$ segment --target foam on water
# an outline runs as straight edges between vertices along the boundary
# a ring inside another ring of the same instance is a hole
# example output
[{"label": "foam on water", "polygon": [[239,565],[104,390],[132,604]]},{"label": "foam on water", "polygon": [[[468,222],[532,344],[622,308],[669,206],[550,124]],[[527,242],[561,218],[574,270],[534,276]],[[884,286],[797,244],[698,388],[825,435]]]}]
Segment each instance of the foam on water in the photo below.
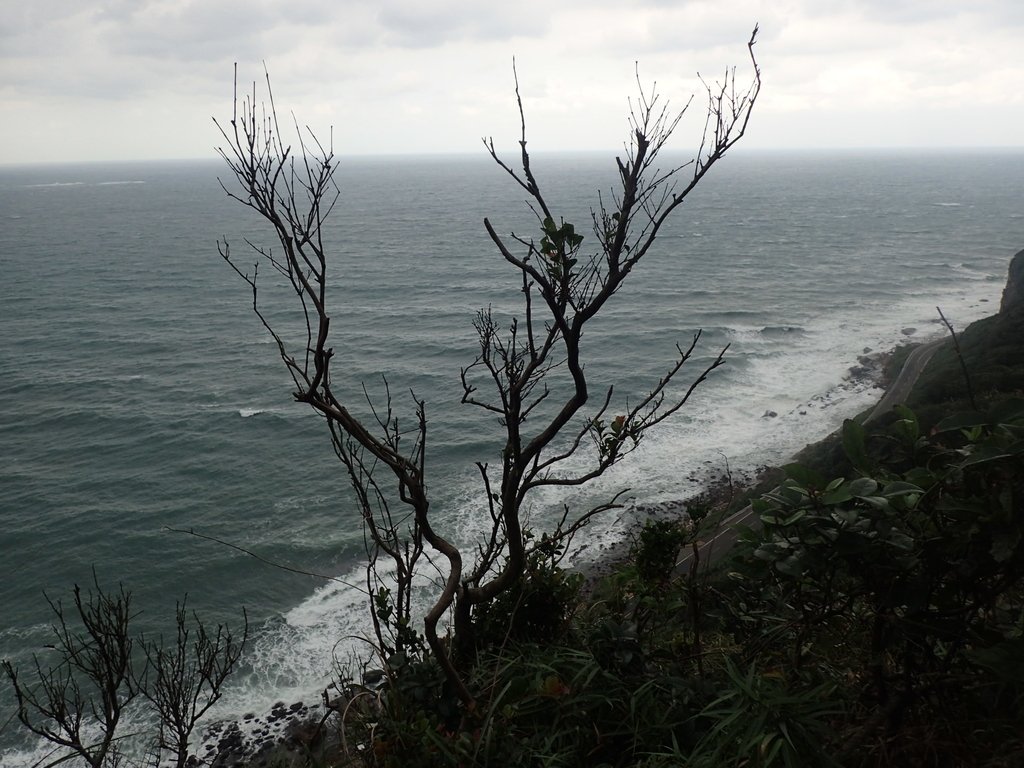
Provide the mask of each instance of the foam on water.
[{"label": "foam on water", "polygon": [[255,407],[251,407],[247,408],[239,408],[237,412],[240,417],[245,418],[249,418],[257,416],[261,414],[279,414],[283,412],[283,409],[270,407],[263,408]]},{"label": "foam on water", "polygon": [[[838,321],[835,328],[807,333],[819,341],[797,349],[791,346],[767,358],[757,359],[744,371],[744,381],[725,390],[716,387],[713,380],[697,392],[685,418],[675,419],[650,434],[636,454],[581,492],[545,491],[534,496],[530,511],[538,526],[551,520],[565,502],[580,506],[602,502],[624,488],[633,489],[623,498],[627,510],[606,516],[582,533],[577,544],[583,548],[578,561],[590,560],[622,538],[630,523],[629,502],[648,504],[679,501],[683,495],[699,493],[706,481],[728,469],[738,476],[754,471],[764,464],[781,463],[806,443],[834,430],[843,420],[871,406],[880,396],[874,378],[848,376],[864,344],[883,350],[900,338],[882,324],[854,335]],[[345,577],[349,584],[330,583],[321,587],[277,622],[260,629],[249,664],[262,671],[249,677],[244,686],[233,690],[220,712],[262,711],[279,699],[312,700],[331,679],[327,671],[372,654],[366,639],[372,637],[372,627],[363,604],[362,569],[355,569]],[[486,516],[479,514],[479,480],[471,474],[454,494],[449,525],[457,530],[458,543],[468,545],[486,532]],[[971,309],[979,295],[950,308],[965,321],[984,314]],[[778,413],[775,417],[765,417],[766,410]],[[565,469],[580,469],[581,461]]]}]

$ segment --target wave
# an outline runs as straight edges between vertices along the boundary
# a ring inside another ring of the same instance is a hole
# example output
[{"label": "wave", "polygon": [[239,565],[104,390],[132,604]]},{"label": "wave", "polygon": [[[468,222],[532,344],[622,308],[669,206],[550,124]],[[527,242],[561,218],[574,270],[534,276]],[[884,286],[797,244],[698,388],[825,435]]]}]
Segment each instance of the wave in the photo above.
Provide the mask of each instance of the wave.
[{"label": "wave", "polygon": [[269,711],[279,701],[315,703],[323,690],[335,680],[370,663],[374,655],[372,620],[366,607],[363,567],[357,565],[338,579],[318,587],[304,600],[289,611],[269,619],[253,631],[249,649],[245,658],[246,669],[233,678],[222,700],[210,714],[206,721],[236,720],[245,730],[247,713]]},{"label": "wave", "polygon": [[794,326],[784,325],[782,326],[766,326],[760,329],[760,334],[767,337],[775,338],[779,338],[797,336],[807,336],[807,330],[800,326]]},{"label": "wave", "polygon": [[707,317],[718,318],[745,318],[753,316],[757,316],[765,314],[764,309],[729,309],[725,310],[715,310],[707,313]]},{"label": "wave", "polygon": [[251,408],[240,408],[237,412],[240,417],[245,418],[250,418],[260,414],[271,412],[271,409]]},{"label": "wave", "polygon": [[[263,417],[271,417],[279,419],[284,419],[288,417],[289,411],[284,408],[278,407],[241,407],[236,410],[237,415],[244,419],[250,419],[258,416]],[[290,415],[295,415],[302,412],[293,411]]]}]

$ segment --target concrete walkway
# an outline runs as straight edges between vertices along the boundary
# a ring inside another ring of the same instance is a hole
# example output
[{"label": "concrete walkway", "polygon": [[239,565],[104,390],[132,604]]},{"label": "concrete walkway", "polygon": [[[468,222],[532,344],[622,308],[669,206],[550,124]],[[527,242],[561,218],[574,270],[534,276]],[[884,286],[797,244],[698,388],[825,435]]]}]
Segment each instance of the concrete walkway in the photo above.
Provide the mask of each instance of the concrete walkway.
[{"label": "concrete walkway", "polygon": [[934,354],[944,345],[949,342],[949,338],[944,337],[921,345],[912,350],[908,356],[900,372],[874,409],[863,422],[866,425],[892,410],[894,406],[905,402],[921,373]]}]

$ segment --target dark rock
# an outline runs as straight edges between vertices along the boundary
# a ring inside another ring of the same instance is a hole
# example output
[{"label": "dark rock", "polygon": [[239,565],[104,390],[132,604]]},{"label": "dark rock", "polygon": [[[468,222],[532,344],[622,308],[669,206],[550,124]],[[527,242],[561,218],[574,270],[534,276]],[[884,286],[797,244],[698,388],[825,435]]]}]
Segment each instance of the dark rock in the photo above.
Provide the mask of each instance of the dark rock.
[{"label": "dark rock", "polygon": [[1007,283],[1004,289],[1000,306],[1000,313],[1015,313],[1024,311],[1024,249],[1012,258],[1009,266]]},{"label": "dark rock", "polygon": [[906,327],[901,330],[901,333],[906,336],[910,336],[916,333],[917,329],[913,327]]},{"label": "dark rock", "polygon": [[332,713],[320,704],[307,704],[300,701],[289,705],[279,702],[275,703],[269,712],[263,715],[248,713],[237,721],[223,721],[206,726],[199,744],[195,745],[195,754],[202,756],[193,762],[206,768],[277,768],[282,765],[301,764],[295,761],[308,757],[313,751],[337,740],[335,726],[325,725]]},{"label": "dark rock", "polygon": [[763,414],[762,418],[774,418],[778,416],[777,412],[773,410],[768,410]]}]

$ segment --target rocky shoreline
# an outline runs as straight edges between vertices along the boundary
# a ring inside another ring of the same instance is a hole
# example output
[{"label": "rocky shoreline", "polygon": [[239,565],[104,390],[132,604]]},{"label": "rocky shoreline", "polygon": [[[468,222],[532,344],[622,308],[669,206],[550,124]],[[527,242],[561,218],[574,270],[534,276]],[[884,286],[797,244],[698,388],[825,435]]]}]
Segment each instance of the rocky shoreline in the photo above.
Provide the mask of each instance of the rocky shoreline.
[{"label": "rocky shoreline", "polygon": [[272,768],[293,763],[289,758],[305,758],[337,747],[339,699],[329,700],[325,690],[323,703],[308,703],[300,701],[288,704],[282,701],[276,702],[265,716],[247,712],[240,720],[217,721],[204,729],[198,745],[186,764],[191,768]]},{"label": "rocky shoreline", "polygon": [[[338,745],[338,700],[328,700],[327,691],[323,702],[311,703],[300,701],[289,704],[279,700],[264,716],[249,712],[239,720],[214,722],[203,731],[198,745],[188,763],[191,768],[269,768],[288,763],[291,757],[306,757]],[[710,474],[703,479],[695,477],[689,479],[704,486],[700,492],[678,499],[654,503],[639,503],[629,507],[628,514],[632,521],[631,533],[647,519],[684,519],[689,508],[696,505],[713,508],[727,506],[735,496],[755,486],[771,468],[763,465],[753,473],[736,475],[725,472]],[[572,567],[583,573],[589,586],[612,571],[628,557],[633,541],[628,532],[619,542],[602,547],[597,557],[585,562],[574,563]],[[849,369],[847,380],[857,384],[871,379],[882,388],[885,368],[894,351],[878,352],[866,347],[858,358],[858,364]],[[776,413],[766,412],[762,418],[774,418]]]}]

